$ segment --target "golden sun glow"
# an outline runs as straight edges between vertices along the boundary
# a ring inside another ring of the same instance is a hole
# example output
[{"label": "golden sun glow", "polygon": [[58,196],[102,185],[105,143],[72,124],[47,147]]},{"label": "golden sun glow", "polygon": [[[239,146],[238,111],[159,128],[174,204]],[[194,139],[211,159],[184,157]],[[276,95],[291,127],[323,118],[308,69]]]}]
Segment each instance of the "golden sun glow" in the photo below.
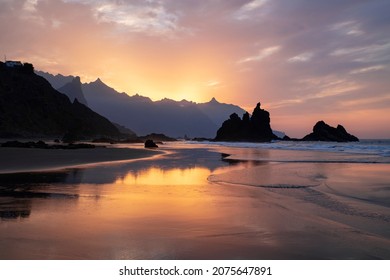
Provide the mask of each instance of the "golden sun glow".
[{"label": "golden sun glow", "polygon": [[178,168],[166,170],[163,170],[159,168],[151,168],[141,172],[137,173],[129,173],[123,178],[117,180],[115,184],[128,185],[161,185],[163,181],[164,185],[174,186],[177,185],[201,185],[205,184],[210,173],[210,170],[206,168],[199,168],[180,169]]},{"label": "golden sun glow", "polygon": [[[137,93],[150,98],[154,101],[166,98],[179,101],[183,99],[196,102],[208,102],[213,96],[220,102],[236,104],[251,111],[257,102],[261,101],[265,108],[270,107],[276,130],[283,130],[291,137],[300,137],[307,132],[306,122],[301,125],[299,120],[289,123],[291,116],[307,116],[311,124],[330,115],[348,127],[357,128],[353,133],[364,138],[388,138],[390,131],[382,129],[389,123],[389,65],[387,58],[390,48],[385,31],[386,21],[376,21],[384,9],[373,1],[364,6],[353,4],[342,6],[329,4],[325,6],[313,1],[308,4],[301,1],[292,1],[288,9],[278,1],[165,1],[87,1],[83,0],[61,1],[29,1],[0,1],[0,32],[2,36],[0,54],[6,54],[8,59],[33,63],[37,70],[58,74],[80,76],[83,83],[100,79],[118,91],[133,95]],[[357,112],[362,110],[376,112],[364,120],[368,125],[363,132]],[[339,17],[325,17],[320,21],[306,10],[325,14],[334,14],[336,10]],[[305,32],[293,26],[306,26]]]}]

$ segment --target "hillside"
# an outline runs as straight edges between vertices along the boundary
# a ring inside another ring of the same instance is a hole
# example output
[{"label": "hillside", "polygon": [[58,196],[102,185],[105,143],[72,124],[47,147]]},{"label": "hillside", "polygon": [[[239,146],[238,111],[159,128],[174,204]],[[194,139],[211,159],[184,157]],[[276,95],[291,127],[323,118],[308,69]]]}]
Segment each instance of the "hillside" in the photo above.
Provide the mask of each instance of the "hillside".
[{"label": "hillside", "polygon": [[49,82],[34,73],[33,68],[31,64],[27,64],[23,67],[13,68],[6,67],[4,63],[0,63],[0,137],[61,137],[66,134],[70,134],[74,135],[78,138],[86,138],[102,136],[117,137],[121,136],[118,129],[108,120],[90,109],[76,100],[72,104],[68,97],[52,88]]},{"label": "hillside", "polygon": [[151,133],[162,133],[174,137],[183,137],[186,135],[191,137],[199,136],[208,137],[215,134],[217,127],[196,105],[190,102],[184,103],[166,99],[154,102],[148,98],[139,95],[129,96],[125,93],[120,93],[105,84],[99,78],[95,81],[87,84],[83,84],[83,91],[88,103],[91,108],[115,122],[130,128],[135,131],[138,135],[143,135]]},{"label": "hillside", "polygon": [[[144,135],[152,133],[161,133],[175,137],[200,137],[213,138],[218,128],[222,125],[223,121],[233,113],[242,114],[246,112],[238,106],[218,102],[214,97],[207,103],[197,103],[185,100],[179,101],[175,101],[167,98],[157,101],[153,101],[149,98],[137,94],[130,96],[125,93],[121,93],[110,87],[98,78],[95,82],[85,83],[81,85],[83,96],[90,108],[114,122],[133,130],[139,135]],[[53,75],[43,72],[36,71],[38,74],[44,76],[52,85],[71,98],[75,98],[75,93],[80,92],[71,86],[75,81],[73,76]]]}]

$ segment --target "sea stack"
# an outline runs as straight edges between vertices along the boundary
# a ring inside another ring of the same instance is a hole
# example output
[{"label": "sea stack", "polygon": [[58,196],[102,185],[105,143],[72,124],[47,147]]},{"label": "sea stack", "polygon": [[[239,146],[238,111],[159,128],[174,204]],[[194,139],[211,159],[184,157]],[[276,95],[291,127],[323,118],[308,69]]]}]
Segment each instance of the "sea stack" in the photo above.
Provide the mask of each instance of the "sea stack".
[{"label": "sea stack", "polygon": [[242,119],[235,113],[231,114],[229,119],[225,121],[222,125],[222,127],[218,129],[217,134],[214,140],[217,141],[236,141],[241,142],[245,141],[252,142],[268,142],[272,140],[278,139],[278,137],[273,134],[270,124],[270,116],[269,112],[261,108],[260,101],[256,106],[251,117],[248,112],[244,113]]},{"label": "sea stack", "polygon": [[146,148],[158,148],[158,145],[151,139],[149,139],[145,141],[144,146]]},{"label": "sea stack", "polygon": [[313,128],[313,132],[305,136],[302,140],[305,141],[322,141],[345,142],[355,142],[360,140],[355,136],[350,134],[346,131],[346,130],[342,125],[338,125],[337,128],[335,128],[327,124],[323,121],[318,121]]}]

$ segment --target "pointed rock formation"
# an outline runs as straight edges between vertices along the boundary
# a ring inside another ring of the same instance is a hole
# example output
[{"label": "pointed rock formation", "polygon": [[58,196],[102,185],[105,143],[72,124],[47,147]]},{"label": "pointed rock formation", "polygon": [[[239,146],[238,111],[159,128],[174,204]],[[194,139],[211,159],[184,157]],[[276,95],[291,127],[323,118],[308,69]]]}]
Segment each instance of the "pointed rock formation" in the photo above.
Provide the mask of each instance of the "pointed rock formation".
[{"label": "pointed rock formation", "polygon": [[[209,102],[204,103],[200,103],[196,105],[201,111],[204,114],[215,124],[217,128],[221,126],[226,119],[234,112],[240,115],[244,114],[246,110],[244,110],[238,106],[232,104],[220,103],[217,99],[213,97]],[[214,132],[215,134],[215,129]],[[211,134],[210,137],[212,136]]]},{"label": "pointed rock formation", "polygon": [[260,142],[266,142],[277,139],[279,138],[273,134],[270,124],[270,119],[269,112],[265,110],[260,108],[261,104],[258,103],[253,112],[251,117],[248,112],[244,113],[242,120],[236,113],[230,115],[229,119],[224,122],[221,128],[217,131],[217,135],[215,138],[216,141],[237,141]]},{"label": "pointed rock formation", "polygon": [[68,96],[71,102],[72,102],[77,99],[78,101],[79,102],[87,106],[88,106],[87,101],[84,96],[80,79],[81,78],[77,76],[70,82],[59,88],[58,91]]}]

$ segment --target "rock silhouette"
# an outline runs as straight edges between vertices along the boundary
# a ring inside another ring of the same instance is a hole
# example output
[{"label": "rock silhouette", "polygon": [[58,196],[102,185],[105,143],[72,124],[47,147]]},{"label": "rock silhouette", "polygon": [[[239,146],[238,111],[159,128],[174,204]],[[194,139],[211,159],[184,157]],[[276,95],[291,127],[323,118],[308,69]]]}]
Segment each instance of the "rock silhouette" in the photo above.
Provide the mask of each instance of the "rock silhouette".
[{"label": "rock silhouette", "polygon": [[337,128],[332,127],[327,124],[323,121],[318,121],[313,128],[313,132],[305,136],[302,140],[305,141],[323,141],[346,142],[355,142],[360,140],[355,136],[350,134],[346,131],[346,130],[342,125],[338,125]]},{"label": "rock silhouette", "polygon": [[[128,94],[119,92],[105,84],[99,78],[96,81],[82,84],[82,90],[89,107],[93,110],[106,117],[111,121],[132,129],[139,135],[146,135],[152,133],[162,133],[173,137],[180,138],[186,135],[190,138],[196,137],[213,138],[217,129],[222,125],[223,121],[227,119],[231,113],[235,112],[241,115],[246,111],[236,105],[222,103],[213,98],[209,102],[203,103],[197,103],[185,100],[176,101],[165,98],[158,101],[153,101],[149,98],[136,94],[130,97]],[[40,72],[36,72],[45,78],[52,84],[54,88],[60,88],[67,83],[69,83],[76,77],[58,75],[54,76],[48,73]],[[145,112],[148,112],[148,118],[140,118]],[[77,100],[82,103],[80,99]]]},{"label": "rock silhouette", "polygon": [[158,146],[153,140],[149,139],[145,141],[144,147],[147,148],[158,148]]},{"label": "rock silhouette", "polygon": [[74,102],[77,98],[78,102],[79,102],[87,106],[88,106],[87,102],[84,96],[80,79],[80,77],[75,77],[72,81],[59,88],[58,91],[68,96],[71,102]]},{"label": "rock silhouette", "polygon": [[0,137],[48,137],[59,138],[68,133],[75,135],[77,139],[106,136],[113,137],[120,137],[120,133],[116,127],[108,120],[82,104],[76,99],[72,103],[68,97],[52,88],[50,84],[43,78],[33,73],[33,66],[29,64],[21,69],[5,67],[3,63],[0,63]]},{"label": "rock silhouette", "polygon": [[269,112],[265,110],[260,108],[261,104],[257,103],[251,117],[248,112],[244,113],[242,119],[235,113],[231,114],[229,119],[225,121],[220,129],[218,129],[217,134],[214,140],[217,141],[238,141],[261,142],[268,142],[272,140],[278,139],[278,137],[273,134],[270,124],[270,117]]}]

